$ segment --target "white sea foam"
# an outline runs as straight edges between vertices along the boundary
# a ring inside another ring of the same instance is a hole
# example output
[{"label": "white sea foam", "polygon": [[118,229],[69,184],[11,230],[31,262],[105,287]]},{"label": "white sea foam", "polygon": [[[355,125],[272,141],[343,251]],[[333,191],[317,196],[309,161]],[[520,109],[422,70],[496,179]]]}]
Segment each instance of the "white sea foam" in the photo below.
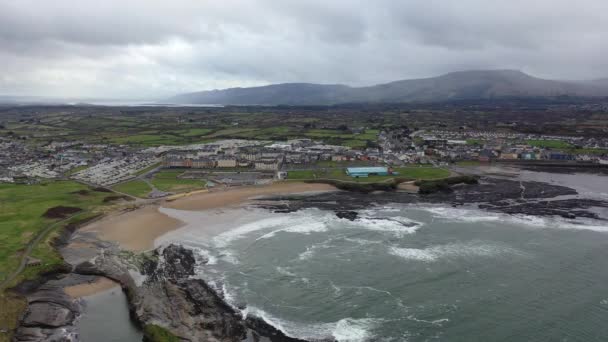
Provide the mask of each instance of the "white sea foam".
[{"label": "white sea foam", "polygon": [[304,260],[308,260],[312,258],[314,256],[315,250],[314,246],[310,247],[307,247],[306,250],[298,255],[298,259],[304,261]]},{"label": "white sea foam", "polygon": [[206,260],[206,265],[213,265],[217,264],[217,259],[213,254],[212,256],[211,252],[205,249],[198,247],[193,247],[192,249],[195,253],[195,257],[197,261],[197,262],[202,263]]},{"label": "white sea foam", "polygon": [[341,342],[359,342],[371,340],[373,337],[370,331],[382,320],[367,318],[361,319],[345,318],[336,322],[328,323],[298,323],[278,318],[256,307],[249,307],[244,311],[244,315],[250,315],[259,317],[276,328],[282,331],[288,336],[305,339],[322,339],[333,338]]},{"label": "white sea foam", "polygon": [[526,254],[519,250],[506,246],[486,243],[478,241],[463,243],[453,243],[442,245],[438,245],[422,249],[412,248],[402,248],[393,246],[389,248],[389,253],[404,259],[417,261],[432,262],[445,258],[461,257],[488,257],[507,254],[512,255],[525,256]]},{"label": "white sea foam", "polygon": [[[323,232],[328,230],[327,225],[323,222],[316,222],[310,219],[309,222],[301,223],[290,226],[286,228],[274,230],[258,238],[258,239],[265,239],[273,237],[280,232],[285,232],[305,234],[309,234],[315,232]],[[298,221],[304,221],[303,219]]]},{"label": "white sea foam", "polygon": [[480,210],[460,208],[444,207],[434,207],[424,207],[423,209],[432,213],[436,217],[445,219],[462,221],[469,222],[480,222],[497,221],[501,220],[501,215],[488,212]]},{"label": "white sea foam", "polygon": [[294,277],[297,275],[292,272],[286,267],[277,266],[275,269],[276,269],[278,273],[283,275],[286,276],[290,277]]},{"label": "white sea foam", "polygon": [[366,216],[363,216],[350,223],[353,226],[364,229],[383,232],[390,232],[398,236],[415,233],[423,224],[423,223],[409,219],[409,218],[400,216],[396,217],[390,217],[382,218]]},{"label": "white sea foam", "polygon": [[233,241],[253,232],[261,230],[274,228],[283,227],[290,222],[290,218],[282,215],[277,217],[273,216],[265,219],[259,220],[242,225],[234,229],[225,232],[213,238],[214,244],[218,247],[225,247]]},{"label": "white sea foam", "polygon": [[473,222],[494,222],[499,221],[504,223],[530,227],[543,228],[577,229],[601,232],[608,232],[608,225],[601,221],[587,218],[567,219],[555,216],[551,216],[511,215],[499,213],[493,213],[478,209],[455,208],[447,207],[417,207],[432,213],[434,217],[445,219],[452,221]]}]

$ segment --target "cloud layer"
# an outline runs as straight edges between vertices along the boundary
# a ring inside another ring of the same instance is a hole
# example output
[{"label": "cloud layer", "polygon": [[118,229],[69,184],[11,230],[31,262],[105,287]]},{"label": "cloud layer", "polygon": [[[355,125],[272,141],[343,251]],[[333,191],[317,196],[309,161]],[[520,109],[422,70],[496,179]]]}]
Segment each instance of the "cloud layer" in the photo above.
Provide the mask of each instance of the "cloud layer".
[{"label": "cloud layer", "polygon": [[391,1],[293,0],[223,1],[177,0],[168,1],[142,0],[68,1],[0,0],[0,94],[83,97],[156,98],[189,91],[284,82],[344,83],[354,85],[365,85],[407,78],[434,76],[445,72],[468,69],[503,68],[519,69],[541,77],[561,79],[590,79],[608,76],[608,0],[495,0],[413,0]]}]

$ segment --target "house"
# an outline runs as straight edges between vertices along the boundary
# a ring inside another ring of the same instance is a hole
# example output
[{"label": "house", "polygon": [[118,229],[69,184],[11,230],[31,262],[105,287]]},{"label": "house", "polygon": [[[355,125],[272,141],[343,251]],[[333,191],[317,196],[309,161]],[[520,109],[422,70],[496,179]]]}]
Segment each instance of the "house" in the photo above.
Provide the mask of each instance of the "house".
[{"label": "house", "polygon": [[220,168],[233,168],[237,166],[237,162],[236,158],[228,158],[224,157],[217,160],[217,167]]},{"label": "house", "polygon": [[[163,159],[162,165],[165,167],[171,168],[182,167],[188,167],[187,165],[187,161],[188,159],[172,157],[167,157]],[[190,166],[191,168],[191,163]]]},{"label": "house", "polygon": [[192,168],[213,168],[216,166],[216,162],[215,161],[208,158],[198,158],[200,159],[196,159],[192,160]]},{"label": "house", "polygon": [[275,171],[279,169],[280,165],[280,164],[278,160],[261,160],[255,162],[255,169],[260,170],[271,170]]},{"label": "house", "polygon": [[501,153],[499,159],[504,160],[515,160],[519,157],[517,153]]}]

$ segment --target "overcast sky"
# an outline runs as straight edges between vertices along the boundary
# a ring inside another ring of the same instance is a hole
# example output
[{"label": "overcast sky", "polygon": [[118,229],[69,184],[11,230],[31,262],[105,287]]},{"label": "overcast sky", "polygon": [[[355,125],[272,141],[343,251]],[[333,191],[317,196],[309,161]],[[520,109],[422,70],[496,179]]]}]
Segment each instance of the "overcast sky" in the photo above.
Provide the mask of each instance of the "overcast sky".
[{"label": "overcast sky", "polygon": [[183,92],[284,82],[341,83],[352,85],[367,85],[401,79],[427,77],[458,70],[501,68],[518,69],[540,77],[560,79],[588,79],[608,77],[608,0],[370,0],[356,1],[326,0],[270,0],[248,1],[214,0],[102,0],[0,0],[0,94],[111,98],[160,98]]}]

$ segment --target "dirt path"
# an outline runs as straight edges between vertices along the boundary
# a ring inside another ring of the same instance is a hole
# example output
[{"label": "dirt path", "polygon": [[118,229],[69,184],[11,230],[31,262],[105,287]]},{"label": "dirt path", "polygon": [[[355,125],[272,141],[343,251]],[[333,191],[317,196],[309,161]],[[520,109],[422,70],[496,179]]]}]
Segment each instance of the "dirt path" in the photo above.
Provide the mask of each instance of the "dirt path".
[{"label": "dirt path", "polygon": [[86,212],[83,211],[51,224],[38,233],[28,244],[24,252],[21,257],[20,263],[18,268],[3,281],[0,284],[0,291],[3,291],[7,285],[8,285],[23,271],[26,266],[27,260],[33,250],[38,244],[51,230],[75,217],[81,215]]}]

